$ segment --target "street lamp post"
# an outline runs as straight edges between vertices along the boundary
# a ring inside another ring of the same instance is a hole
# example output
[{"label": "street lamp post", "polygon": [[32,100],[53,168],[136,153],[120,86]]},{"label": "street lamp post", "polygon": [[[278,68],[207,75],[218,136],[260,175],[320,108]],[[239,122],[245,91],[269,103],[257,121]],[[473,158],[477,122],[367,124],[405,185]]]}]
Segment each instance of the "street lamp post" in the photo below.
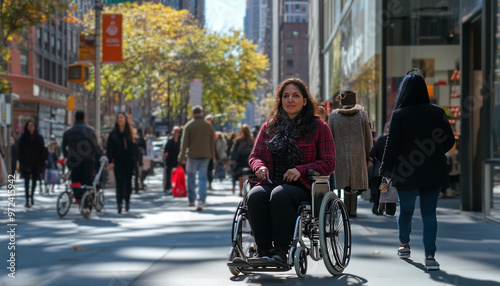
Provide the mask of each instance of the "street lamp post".
[{"label": "street lamp post", "polygon": [[100,119],[100,88],[101,80],[100,82],[101,70],[101,57],[100,53],[101,35],[101,11],[103,7],[101,0],[95,0],[95,32],[96,36],[95,45],[96,43],[95,50],[96,48],[95,55],[95,114],[95,133],[98,141],[100,137],[101,126]]}]

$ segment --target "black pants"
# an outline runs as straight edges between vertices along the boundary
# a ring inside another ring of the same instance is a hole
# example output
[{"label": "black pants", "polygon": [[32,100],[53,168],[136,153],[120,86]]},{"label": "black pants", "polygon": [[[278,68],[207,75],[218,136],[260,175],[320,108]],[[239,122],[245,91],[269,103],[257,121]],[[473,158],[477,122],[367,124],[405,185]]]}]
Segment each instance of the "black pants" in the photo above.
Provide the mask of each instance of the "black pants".
[{"label": "black pants", "polygon": [[178,166],[168,165],[170,164],[166,165],[166,169],[165,174],[166,177],[165,190],[171,190],[171,173],[173,168]]},{"label": "black pants", "polygon": [[284,245],[289,246],[293,238],[298,208],[301,202],[311,202],[310,191],[303,187],[285,184],[283,185],[260,185],[251,189],[248,195],[248,216],[251,227],[254,234],[256,244],[262,248],[271,248],[274,241],[274,247],[282,246]]},{"label": "black pants", "polygon": [[[34,193],[36,188],[36,183],[38,179],[39,181],[39,174],[36,172],[30,172],[22,171],[23,179],[24,177],[25,188],[25,192],[26,204],[29,204],[29,199],[33,200]],[[30,186],[30,178],[31,180],[31,196],[29,192]]]},{"label": "black pants", "polygon": [[139,191],[139,171],[141,167],[140,166],[136,166],[134,169],[134,189],[136,193]]},{"label": "black pants", "polygon": [[114,172],[115,176],[116,188],[116,195],[117,205],[120,210],[124,200],[127,205],[130,201],[130,197],[132,188],[132,175],[130,171],[125,169],[119,165],[115,165]]},{"label": "black pants", "polygon": [[79,165],[71,170],[71,182],[74,183],[80,183],[83,185],[91,186],[93,183],[94,175],[95,161],[82,161]]},{"label": "black pants", "polygon": [[207,170],[207,179],[208,185],[210,188],[213,180],[213,168],[214,170],[213,160],[211,159],[210,158]]}]

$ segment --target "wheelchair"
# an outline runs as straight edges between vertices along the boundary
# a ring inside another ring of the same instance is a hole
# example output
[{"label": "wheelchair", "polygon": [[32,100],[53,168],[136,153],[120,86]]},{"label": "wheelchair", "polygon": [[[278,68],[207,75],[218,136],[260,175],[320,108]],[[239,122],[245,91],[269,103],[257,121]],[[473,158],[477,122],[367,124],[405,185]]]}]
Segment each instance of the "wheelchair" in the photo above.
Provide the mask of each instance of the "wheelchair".
[{"label": "wheelchair", "polygon": [[[308,176],[313,182],[311,190],[311,203],[307,202],[300,204],[291,247],[285,264],[277,264],[273,262],[266,264],[249,264],[247,259],[257,253],[256,246],[247,216],[247,199],[245,195],[238,206],[233,219],[231,236],[232,244],[227,264],[231,273],[236,277],[239,273],[248,274],[255,272],[275,272],[288,271],[294,268],[298,278],[304,278],[307,272],[307,256],[316,261],[323,260],[326,267],[331,275],[341,275],[349,263],[351,255],[351,230],[349,217],[345,205],[330,188],[329,181],[329,176],[322,176],[314,170],[309,170]],[[249,190],[259,181],[254,174],[245,182],[244,190]],[[238,257],[243,259],[244,263],[234,263],[233,260]]]},{"label": "wheelchair", "polygon": [[107,162],[107,158],[104,156],[100,158],[100,166],[91,186],[82,185],[78,182],[74,182],[70,183],[70,172],[68,175],[66,182],[66,189],[58,196],[56,209],[59,216],[64,217],[68,212],[72,204],[77,204],[79,207],[79,212],[84,218],[88,218],[91,214],[94,208],[99,212],[103,210],[105,201],[103,188],[101,186],[101,180],[100,180],[104,167]]}]

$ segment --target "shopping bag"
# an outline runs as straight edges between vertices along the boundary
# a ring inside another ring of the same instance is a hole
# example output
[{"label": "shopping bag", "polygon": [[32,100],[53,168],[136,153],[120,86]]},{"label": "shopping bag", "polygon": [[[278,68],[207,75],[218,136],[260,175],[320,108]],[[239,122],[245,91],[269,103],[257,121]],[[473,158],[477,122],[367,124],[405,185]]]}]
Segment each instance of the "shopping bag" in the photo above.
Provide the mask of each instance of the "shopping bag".
[{"label": "shopping bag", "polygon": [[47,169],[45,174],[45,178],[44,179],[46,184],[60,184],[60,174],[58,170],[56,169]]},{"label": "shopping bag", "polygon": [[175,197],[186,197],[187,195],[185,172],[182,166],[179,165],[177,168],[173,169],[171,174],[172,190],[172,195]]}]

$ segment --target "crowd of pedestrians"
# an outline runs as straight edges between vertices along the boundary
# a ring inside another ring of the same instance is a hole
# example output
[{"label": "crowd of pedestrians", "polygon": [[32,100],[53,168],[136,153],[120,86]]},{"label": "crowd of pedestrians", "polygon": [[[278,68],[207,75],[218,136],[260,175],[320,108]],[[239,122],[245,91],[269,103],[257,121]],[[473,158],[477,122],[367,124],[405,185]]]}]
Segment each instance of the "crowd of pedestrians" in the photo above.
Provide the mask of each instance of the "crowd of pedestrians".
[{"label": "crowd of pedestrians", "polygon": [[[375,215],[395,215],[398,202],[400,207],[398,224],[400,245],[398,251],[399,258],[410,258],[410,237],[416,197],[420,197],[420,205],[424,226],[425,265],[428,270],[440,269],[436,259],[436,207],[440,192],[450,184],[445,154],[454,146],[455,140],[444,111],[430,102],[424,78],[417,73],[410,73],[403,79],[390,122],[386,123],[382,135],[377,137],[367,112],[360,103],[355,91],[345,90],[338,94],[339,106],[328,114],[326,108],[317,104],[302,80],[295,78],[284,80],[276,90],[274,109],[262,126],[241,125],[238,132],[225,133],[215,130],[212,115],[205,115],[202,106],[192,106],[192,118],[183,126],[174,126],[163,150],[165,184],[163,192],[172,192],[172,171],[180,166],[187,171],[187,205],[201,212],[206,204],[208,190],[212,189],[213,180],[232,179],[232,193],[236,193],[237,182],[240,197],[244,195],[244,170],[252,170],[260,181],[247,194],[249,219],[259,251],[252,260],[274,259],[285,263],[290,245],[298,204],[311,199],[309,192],[311,184],[307,176],[308,169],[314,169],[324,175],[331,175],[331,186],[341,192],[349,217],[357,217],[357,196],[367,190]],[[149,171],[143,165],[148,151],[146,139],[141,129],[134,129],[126,113],[118,112],[113,129],[104,141],[98,141],[92,127],[86,125],[84,111],[76,111],[74,125],[63,133],[61,148],[53,135],[46,146],[34,120],[27,121],[19,140],[11,136],[10,149],[12,156],[11,175],[18,169],[25,185],[25,208],[35,205],[34,194],[38,181],[50,182],[63,166],[69,168],[71,181],[91,186],[99,157],[106,156],[108,161],[107,171],[114,173],[116,194],[116,207],[119,214],[130,211],[130,198],[134,186],[136,194],[145,189],[144,181]],[[399,201],[387,203],[379,203],[381,185],[386,182],[397,190]]]}]

